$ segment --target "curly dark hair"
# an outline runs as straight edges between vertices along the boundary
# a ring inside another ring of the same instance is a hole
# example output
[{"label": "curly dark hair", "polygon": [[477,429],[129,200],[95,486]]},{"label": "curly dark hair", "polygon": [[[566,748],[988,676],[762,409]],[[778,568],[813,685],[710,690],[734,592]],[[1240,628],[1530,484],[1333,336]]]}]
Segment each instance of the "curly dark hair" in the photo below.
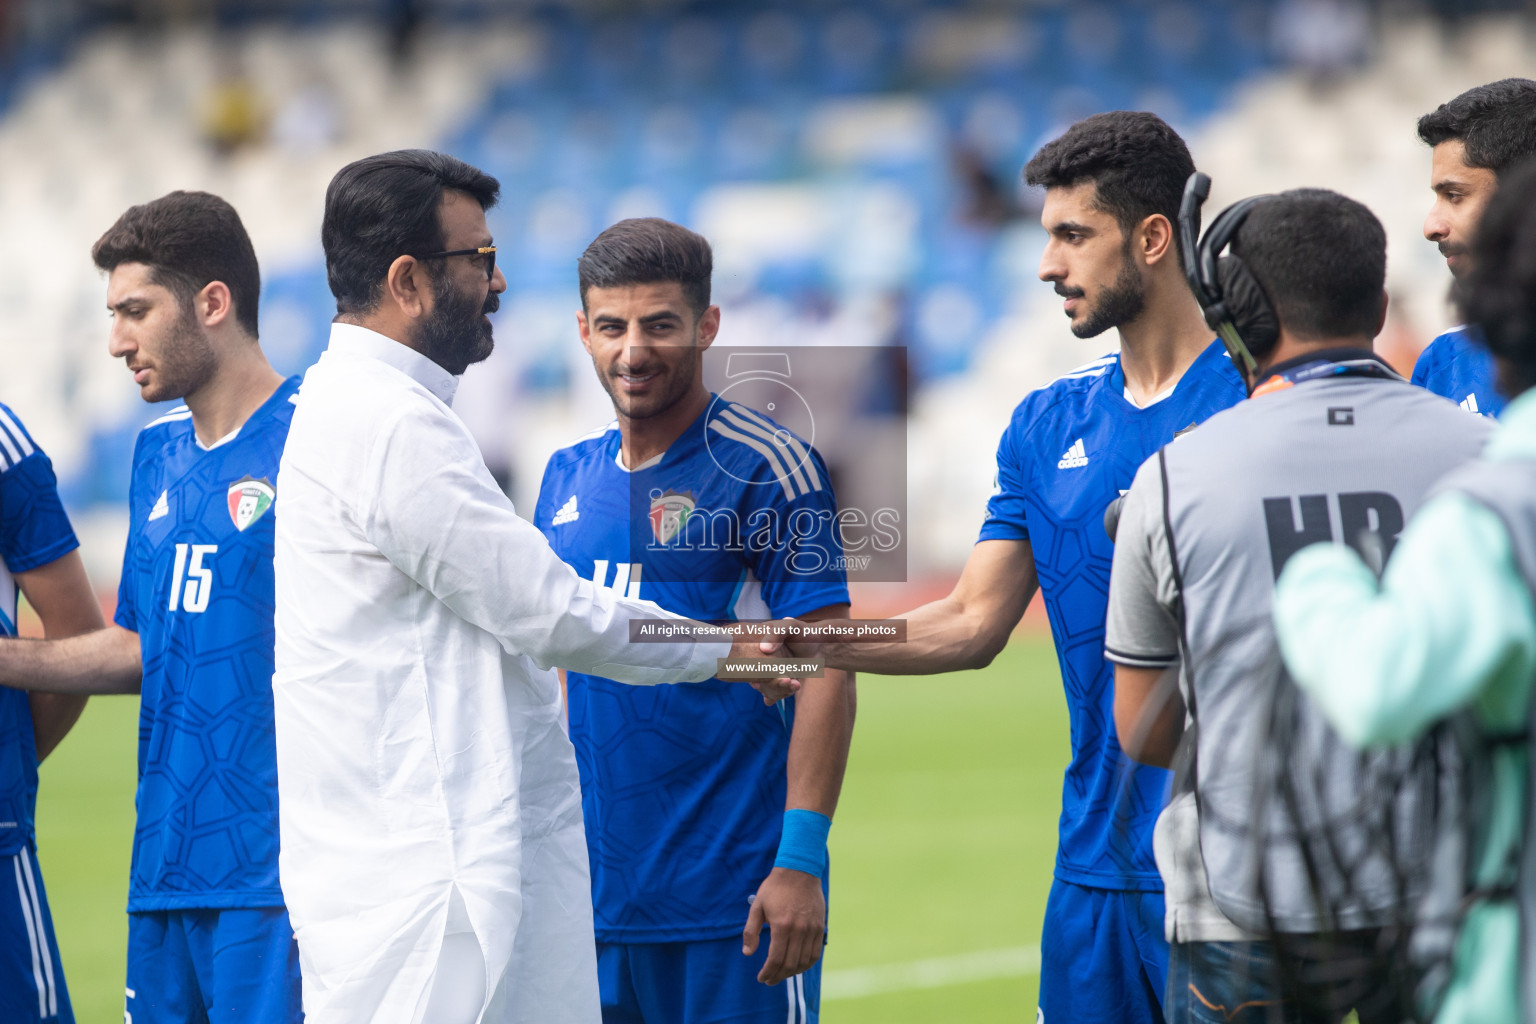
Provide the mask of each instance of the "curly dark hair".
[{"label": "curly dark hair", "polygon": [[1480,340],[1499,363],[1499,390],[1510,398],[1536,384],[1536,159],[1509,172],[1486,209],[1471,246],[1472,267],[1457,289],[1462,313],[1468,323],[1475,324]]},{"label": "curly dark hair", "polygon": [[1470,89],[1420,118],[1416,127],[1421,140],[1432,147],[1454,140],[1463,141],[1466,162],[1469,166],[1489,169],[1499,176],[1517,164],[1536,156],[1536,81],[1520,78],[1508,78]]},{"label": "curly dark hair", "polygon": [[1176,225],[1185,182],[1196,169],[1185,141],[1160,117],[1148,112],[1114,111],[1096,114],[1074,124],[1064,134],[1042,147],[1023,169],[1026,183],[1047,188],[1070,187],[1089,180],[1095,184],[1095,205],[1115,218],[1125,234],[1147,217],[1159,213]]}]

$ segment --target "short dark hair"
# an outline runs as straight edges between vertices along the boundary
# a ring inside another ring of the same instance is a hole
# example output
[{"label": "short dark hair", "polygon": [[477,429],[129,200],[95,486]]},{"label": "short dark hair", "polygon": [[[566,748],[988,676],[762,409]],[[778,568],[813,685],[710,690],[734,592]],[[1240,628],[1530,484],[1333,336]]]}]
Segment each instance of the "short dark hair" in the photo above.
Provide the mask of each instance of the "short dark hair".
[{"label": "short dark hair", "polygon": [[712,248],[702,235],[659,217],[623,219],[600,233],[578,259],[578,276],[583,309],[590,287],[606,288],[662,282],[678,282],[696,317],[710,305],[712,266]]},{"label": "short dark hair", "polygon": [[235,208],[218,196],[199,191],[175,191],[147,203],[131,207],[92,245],[91,256],[97,268],[108,272],[125,263],[142,263],[150,268],[150,279],[174,293],[183,304],[189,304],[198,291],[215,280],[223,282],[231,293],[236,319],[249,335],[257,338],[260,285],[259,266],[249,237]]},{"label": "short dark hair", "polygon": [[1536,385],[1536,159],[1511,170],[1487,205],[1471,245],[1471,269],[1457,287],[1463,315],[1481,334],[1481,340],[1501,364],[1500,387],[1511,395]]},{"label": "short dark hair", "polygon": [[1366,206],[1348,197],[1323,189],[1295,189],[1270,197],[1254,207],[1240,226],[1231,249],[1240,258],[1265,293],[1281,326],[1302,340],[1364,336],[1373,338],[1379,326],[1386,265],[1386,234],[1380,222]]},{"label": "short dark hair", "polygon": [[1416,129],[1422,141],[1434,148],[1445,141],[1460,140],[1464,143],[1465,161],[1469,166],[1489,169],[1499,176],[1517,164],[1536,155],[1536,81],[1520,78],[1507,78],[1468,90],[1419,119]]},{"label": "short dark hair", "polygon": [[1026,165],[1023,176],[1028,184],[1049,188],[1070,187],[1089,180],[1095,184],[1095,206],[1114,217],[1125,234],[1150,215],[1163,214],[1176,229],[1184,185],[1196,168],[1185,141],[1160,117],[1148,112],[1114,111],[1096,114],[1074,124],[1063,135],[1043,146]]},{"label": "short dark hair", "polygon": [[383,281],[391,264],[402,255],[424,255],[444,249],[445,237],[439,210],[445,191],[466,193],[486,211],[497,203],[501,189],[497,179],[453,156],[416,148],[377,154],[350,163],[335,174],[327,189],[321,235],[329,285],[340,313],[367,313],[376,308],[381,297]]}]

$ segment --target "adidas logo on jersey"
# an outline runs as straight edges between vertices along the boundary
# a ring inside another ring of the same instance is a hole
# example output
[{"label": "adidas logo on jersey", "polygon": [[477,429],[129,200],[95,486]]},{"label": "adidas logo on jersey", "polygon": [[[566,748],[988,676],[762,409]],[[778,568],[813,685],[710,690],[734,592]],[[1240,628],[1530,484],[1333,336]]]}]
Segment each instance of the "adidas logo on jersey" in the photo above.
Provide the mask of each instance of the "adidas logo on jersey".
[{"label": "adidas logo on jersey", "polygon": [[148,517],[149,521],[157,520],[169,514],[168,498],[167,491],[163,491],[155,503]]},{"label": "adidas logo on jersey", "polygon": [[552,524],[556,526],[575,521],[579,518],[576,495],[572,495],[557,511],[552,520]]},{"label": "adidas logo on jersey", "polygon": [[1072,445],[1062,456],[1058,463],[1058,469],[1080,468],[1088,465],[1088,459],[1085,450],[1083,439],[1079,438]]},{"label": "adidas logo on jersey", "polygon": [[1470,412],[1476,413],[1480,412],[1475,393],[1470,393],[1458,404],[1464,409]]}]

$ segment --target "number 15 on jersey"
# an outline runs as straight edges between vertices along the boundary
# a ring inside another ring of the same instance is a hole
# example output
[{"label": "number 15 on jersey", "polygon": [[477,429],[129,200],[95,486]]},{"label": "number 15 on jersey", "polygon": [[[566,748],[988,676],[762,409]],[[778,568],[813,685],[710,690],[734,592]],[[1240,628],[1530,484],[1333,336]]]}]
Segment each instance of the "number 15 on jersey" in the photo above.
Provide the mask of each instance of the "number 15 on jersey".
[{"label": "number 15 on jersey", "polygon": [[217,552],[217,545],[176,543],[174,569],[167,609],[174,612],[179,607],[188,613],[200,613],[206,610],[210,598],[213,579],[212,566],[204,564],[204,559],[209,558]]}]

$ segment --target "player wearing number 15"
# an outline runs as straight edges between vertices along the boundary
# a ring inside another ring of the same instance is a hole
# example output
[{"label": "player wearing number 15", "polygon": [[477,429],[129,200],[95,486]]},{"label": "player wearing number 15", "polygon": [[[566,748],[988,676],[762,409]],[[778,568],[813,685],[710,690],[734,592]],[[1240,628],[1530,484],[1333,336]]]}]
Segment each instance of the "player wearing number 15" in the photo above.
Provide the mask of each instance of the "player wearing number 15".
[{"label": "player wearing number 15", "polygon": [[130,491],[129,532],[113,626],[80,637],[0,645],[0,683],[34,690],[81,693],[140,692],[137,813],[128,899],[129,932],[125,1019],[138,1024],[301,1020],[298,959],[278,879],[277,787],[273,725],[273,484],[293,412],[298,379],[285,380],[269,366],[256,338],[259,271],[249,238],[230,204],[207,193],[177,192],[127,211],[93,248],[93,260],[109,275],[110,353],[124,360],[145,401],[185,400],[148,425],[137,439]]}]

